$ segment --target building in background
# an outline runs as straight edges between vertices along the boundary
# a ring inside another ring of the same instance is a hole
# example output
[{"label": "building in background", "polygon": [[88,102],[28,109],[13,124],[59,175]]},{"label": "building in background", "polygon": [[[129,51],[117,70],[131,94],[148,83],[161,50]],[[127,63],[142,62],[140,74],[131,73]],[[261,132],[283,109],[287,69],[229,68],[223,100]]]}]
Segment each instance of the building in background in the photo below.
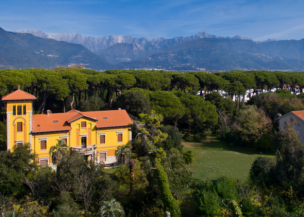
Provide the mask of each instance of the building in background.
[{"label": "building in background", "polygon": [[286,123],[291,123],[295,130],[296,130],[298,137],[299,135],[300,141],[303,145],[304,143],[304,111],[293,111],[284,115],[279,118],[279,126],[281,130],[284,130]]}]

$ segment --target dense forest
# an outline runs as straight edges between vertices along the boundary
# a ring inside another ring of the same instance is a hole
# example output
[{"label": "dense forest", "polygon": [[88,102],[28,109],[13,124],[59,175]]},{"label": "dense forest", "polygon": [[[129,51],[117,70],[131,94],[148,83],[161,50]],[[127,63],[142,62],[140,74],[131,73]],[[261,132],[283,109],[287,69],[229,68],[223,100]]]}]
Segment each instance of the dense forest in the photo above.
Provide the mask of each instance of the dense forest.
[{"label": "dense forest", "polygon": [[[196,210],[197,216],[303,216],[304,182],[304,149],[291,123],[287,124],[284,132],[278,130],[278,117],[294,110],[304,110],[304,94],[294,94],[297,88],[300,92],[304,86],[304,73],[256,71],[234,71],[213,73],[201,72],[190,72],[184,73],[165,71],[123,70],[110,70],[103,72],[86,69],[59,68],[53,70],[37,69],[22,69],[0,70],[0,95],[3,96],[17,89],[18,85],[24,90],[36,96],[37,100],[33,102],[34,113],[45,113],[47,109],[53,112],[65,112],[71,109],[83,111],[105,110],[122,108],[127,110],[134,121],[132,143],[123,145],[116,153],[123,166],[113,171],[105,170],[102,165],[95,165],[76,154],[70,155],[64,150],[58,151],[57,171],[32,164],[33,155],[26,144],[15,148],[14,152],[6,152],[5,104],[1,104],[0,141],[1,148],[0,157],[0,212],[8,216],[72,216],[164,216],[167,210],[174,216],[187,216],[187,208],[191,207]],[[185,152],[181,141],[200,142],[211,134],[232,145],[275,155],[275,157],[259,158],[253,163],[246,182],[224,177],[213,180],[194,180],[187,166],[195,160],[191,151]],[[240,98],[250,89],[259,94],[245,102]],[[259,93],[274,88],[280,88],[275,92]],[[220,95],[219,90],[225,90],[226,96]],[[231,101],[234,95],[239,96],[237,101]]]}]

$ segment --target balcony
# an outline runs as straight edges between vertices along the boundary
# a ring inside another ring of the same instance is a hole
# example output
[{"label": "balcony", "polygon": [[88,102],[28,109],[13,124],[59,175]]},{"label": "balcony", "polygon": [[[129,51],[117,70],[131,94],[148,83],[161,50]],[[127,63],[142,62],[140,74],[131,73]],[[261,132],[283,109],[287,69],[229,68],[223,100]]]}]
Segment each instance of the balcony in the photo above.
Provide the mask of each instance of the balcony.
[{"label": "balcony", "polygon": [[92,155],[95,151],[97,148],[97,146],[95,145],[87,145],[86,147],[80,146],[75,146],[70,148],[71,152],[75,152],[81,154],[88,155]]}]

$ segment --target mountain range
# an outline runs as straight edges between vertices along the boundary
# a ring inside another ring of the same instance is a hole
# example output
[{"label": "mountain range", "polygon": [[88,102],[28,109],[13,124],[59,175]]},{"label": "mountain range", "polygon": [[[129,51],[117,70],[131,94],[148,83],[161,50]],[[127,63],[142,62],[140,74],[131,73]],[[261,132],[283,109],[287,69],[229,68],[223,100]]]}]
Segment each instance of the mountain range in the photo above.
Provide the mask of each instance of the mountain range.
[{"label": "mountain range", "polygon": [[38,37],[31,34],[25,34],[10,32],[8,32],[0,28],[0,68],[51,68],[55,66],[78,64],[90,68],[99,70],[103,69],[107,69],[112,66],[101,57],[82,46],[82,45]]},{"label": "mountain range", "polygon": [[[17,43],[23,49],[29,49],[23,56],[23,59],[31,59],[31,67],[49,67],[60,64],[65,65],[73,63],[81,64],[88,68],[97,69],[97,70],[114,68],[125,69],[132,68],[140,69],[189,70],[208,70],[212,71],[225,70],[279,70],[300,71],[304,70],[304,40],[286,40],[276,41],[272,40],[261,42],[254,41],[240,36],[236,36],[231,38],[212,35],[203,32],[187,37],[176,37],[168,39],[162,38],[149,39],[145,38],[134,38],[130,36],[112,35],[99,38],[87,37],[74,33],[65,33],[50,35],[40,31],[26,30],[19,32],[7,32],[0,28],[0,55],[3,44],[3,30],[8,35],[19,38],[10,42],[15,42],[14,47],[16,51],[16,41],[20,39],[23,43]],[[29,67],[29,63],[23,63],[22,59],[17,63],[20,53],[13,55],[14,50],[8,50],[11,54],[9,58],[5,56],[6,62],[3,62],[3,57],[0,56],[0,66],[5,67],[23,68]],[[39,50],[42,44],[50,49],[52,45],[52,53],[41,53]],[[31,38],[31,44],[25,38]],[[46,54],[43,59],[40,55]],[[59,55],[55,59],[54,55]]]}]

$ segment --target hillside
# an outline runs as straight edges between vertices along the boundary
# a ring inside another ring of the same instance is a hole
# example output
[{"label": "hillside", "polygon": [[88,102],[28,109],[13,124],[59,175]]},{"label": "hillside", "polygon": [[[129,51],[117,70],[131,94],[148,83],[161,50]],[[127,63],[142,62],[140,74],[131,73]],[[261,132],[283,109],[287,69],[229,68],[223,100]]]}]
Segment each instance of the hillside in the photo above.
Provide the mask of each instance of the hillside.
[{"label": "hillside", "polygon": [[60,65],[67,66],[71,64],[77,64],[85,66],[86,68],[90,68],[98,70],[104,69],[108,69],[111,65],[104,60],[81,45],[58,41],[34,36],[31,34],[27,34],[8,32],[0,28],[0,68],[49,68]]},{"label": "hillside", "polygon": [[304,70],[304,65],[303,61],[304,55],[304,40],[276,41],[272,41],[259,43],[251,40],[224,38],[204,38],[178,44],[158,52],[148,57],[138,60],[118,64],[116,68],[154,68],[172,70],[199,70],[203,69],[212,70],[233,70],[237,69],[242,70]]},{"label": "hillside", "polygon": [[[117,68],[122,69],[131,68],[143,69],[188,70],[209,70],[213,71],[222,70],[279,70],[300,71],[304,70],[304,40],[290,40],[258,42],[240,36],[236,36],[232,38],[215,36],[203,32],[187,37],[176,37],[168,39],[162,38],[146,39],[148,38],[134,38],[130,36],[112,35],[99,38],[89,37],[84,37],[75,33],[65,33],[49,35],[40,31],[27,30],[28,34],[6,33],[12,36],[21,38],[23,42],[13,49],[17,50],[21,48],[22,52],[18,52],[11,50],[7,53],[11,55],[5,56],[6,61],[2,60],[0,63],[0,68],[17,67],[47,67],[55,65],[66,65],[72,63],[76,63],[81,64],[88,68],[98,69]],[[29,40],[30,34],[40,37],[40,41],[36,36],[34,40]],[[29,41],[35,41],[35,45],[25,46]],[[13,48],[18,40],[11,40]],[[21,66],[16,63],[16,59],[21,59]],[[56,44],[56,46],[50,46],[50,42]],[[93,51],[97,54],[92,54],[89,50]],[[77,44],[85,46],[88,50]],[[61,53],[61,58],[56,57]],[[51,52],[50,47],[54,48]],[[66,51],[72,51],[67,54]],[[43,48],[41,44],[45,44]]]},{"label": "hillside", "polygon": [[156,52],[156,51],[153,50],[149,52],[144,49],[144,48],[137,44],[131,43],[133,44],[123,43],[118,43],[106,49],[99,51],[97,54],[112,64],[115,64],[123,62],[127,62],[145,57]]}]

